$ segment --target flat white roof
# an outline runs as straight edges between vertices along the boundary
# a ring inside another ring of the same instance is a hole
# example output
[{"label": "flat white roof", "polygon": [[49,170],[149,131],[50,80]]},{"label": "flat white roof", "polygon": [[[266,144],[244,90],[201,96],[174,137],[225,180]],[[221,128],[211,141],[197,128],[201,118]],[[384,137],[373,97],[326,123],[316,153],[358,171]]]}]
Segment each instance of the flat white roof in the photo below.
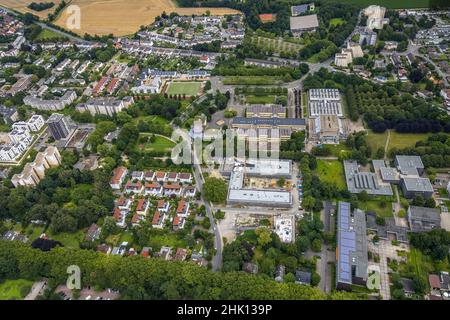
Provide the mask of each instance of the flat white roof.
[{"label": "flat white roof", "polygon": [[276,191],[264,190],[242,189],[229,189],[228,200],[233,201],[249,202],[262,203],[291,204],[291,193],[286,191]]}]

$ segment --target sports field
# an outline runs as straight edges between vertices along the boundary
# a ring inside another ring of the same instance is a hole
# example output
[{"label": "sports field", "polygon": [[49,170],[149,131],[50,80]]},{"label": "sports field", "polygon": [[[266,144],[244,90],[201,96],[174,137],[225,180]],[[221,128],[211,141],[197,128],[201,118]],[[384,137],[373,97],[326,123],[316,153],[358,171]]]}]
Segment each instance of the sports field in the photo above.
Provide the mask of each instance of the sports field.
[{"label": "sports field", "polygon": [[[81,29],[73,31],[81,35],[87,33],[93,35],[107,35],[112,33],[116,36],[130,35],[139,30],[140,25],[148,25],[154,22],[155,17],[159,15],[164,11],[168,14],[172,12],[176,12],[181,15],[203,14],[209,11],[212,15],[233,14],[241,12],[227,8],[178,8],[175,1],[169,0],[72,0],[70,4],[79,6],[81,10]],[[66,28],[66,22],[69,16],[65,9],[57,19],[56,24],[62,27]]]},{"label": "sports field", "polygon": [[201,82],[170,82],[168,86],[166,92],[169,96],[172,95],[181,95],[192,96],[196,96],[198,95],[201,88]]},{"label": "sports field", "polygon": [[[29,12],[39,17],[44,19],[47,18],[48,14],[53,12],[61,1],[62,0],[48,0],[44,1],[32,0],[0,0],[0,5],[23,13]],[[39,3],[42,2],[52,2],[55,4],[53,7],[46,10],[40,11],[35,11],[31,9],[30,10],[27,6],[33,2]]]}]

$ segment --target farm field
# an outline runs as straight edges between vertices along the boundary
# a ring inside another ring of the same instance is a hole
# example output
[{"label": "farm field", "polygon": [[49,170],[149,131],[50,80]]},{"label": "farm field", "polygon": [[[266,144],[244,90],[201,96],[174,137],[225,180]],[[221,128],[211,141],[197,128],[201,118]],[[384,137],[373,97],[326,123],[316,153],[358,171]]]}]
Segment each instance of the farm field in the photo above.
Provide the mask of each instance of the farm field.
[{"label": "farm field", "polygon": [[[209,11],[211,15],[232,14],[240,13],[239,11],[227,8],[178,8],[175,1],[169,0],[72,0],[71,5],[78,5],[81,10],[81,29],[73,31],[81,35],[87,33],[93,35],[104,35],[113,34],[116,36],[130,35],[138,31],[141,25],[148,25],[154,22],[155,17],[159,15],[164,11],[168,14],[172,12],[176,12],[181,15],[203,14]],[[66,27],[66,22],[68,15],[65,9],[58,18],[56,24],[62,27]]]},{"label": "farm field", "polygon": [[181,95],[192,96],[196,96],[198,95],[201,88],[201,82],[170,82],[167,87],[166,94],[171,95]]},{"label": "farm field", "polygon": [[61,1],[61,0],[42,1],[43,2],[52,2],[55,4],[53,7],[46,10],[40,11],[35,11],[31,9],[30,10],[27,6],[33,2],[40,3],[41,1],[31,0],[0,0],[0,5],[5,7],[22,13],[26,13],[28,12],[33,14],[37,16],[42,19],[43,19],[47,18],[48,14],[53,12]]},{"label": "farm field", "polygon": [[28,293],[31,289],[33,282],[23,279],[19,279],[17,280],[8,280],[0,284],[0,300],[23,300]]}]

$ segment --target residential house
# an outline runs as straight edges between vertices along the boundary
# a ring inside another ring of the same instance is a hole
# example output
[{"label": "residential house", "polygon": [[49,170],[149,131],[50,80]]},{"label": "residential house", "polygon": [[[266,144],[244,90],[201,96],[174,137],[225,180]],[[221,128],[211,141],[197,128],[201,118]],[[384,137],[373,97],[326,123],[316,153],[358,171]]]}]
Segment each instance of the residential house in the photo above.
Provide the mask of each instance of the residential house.
[{"label": "residential house", "polygon": [[311,279],[312,275],[311,272],[299,270],[296,270],[295,277],[295,283],[305,285],[311,285]]},{"label": "residential house", "polygon": [[162,200],[158,200],[157,205],[157,210],[162,213],[168,213],[170,208],[170,203],[165,201],[166,200],[160,199]]},{"label": "residential house", "polygon": [[185,200],[182,200],[178,201],[178,208],[177,206],[176,214],[185,218],[189,215],[189,202],[186,202]]},{"label": "residential house", "polygon": [[176,252],[175,256],[173,260],[178,261],[182,261],[186,260],[187,254],[187,249],[183,248],[178,248]]},{"label": "residential house", "polygon": [[138,202],[136,209],[136,213],[143,216],[147,215],[147,213],[150,203],[148,200],[144,199],[140,199]]},{"label": "residential house", "polygon": [[114,174],[113,177],[110,182],[110,185],[113,190],[120,190],[123,183],[128,172],[128,170],[124,167],[119,167],[114,170]]},{"label": "residential house", "polygon": [[164,184],[163,190],[165,196],[180,196],[181,194],[182,189],[180,184],[176,183],[177,184]]},{"label": "residential house", "polygon": [[145,180],[149,181],[153,181],[155,177],[155,173],[152,171],[146,171],[145,174]]},{"label": "residential house", "polygon": [[145,186],[145,192],[144,190],[145,195],[160,196],[162,196],[163,191],[163,187],[160,184],[156,183],[146,183]]},{"label": "residential house", "polygon": [[152,227],[155,228],[161,229],[165,226],[164,225],[166,218],[166,214],[163,212],[158,211],[160,210],[156,210],[153,217],[152,223]]},{"label": "residential house", "polygon": [[128,193],[141,194],[144,188],[141,182],[139,181],[136,182],[128,181],[125,187],[125,192]]},{"label": "residential house", "polygon": [[179,180],[181,183],[190,184],[192,183],[192,175],[189,173],[179,173],[178,176]]},{"label": "residential house", "polygon": [[100,234],[101,230],[94,222],[89,228],[86,234],[85,239],[87,241],[91,241],[91,242],[96,240],[99,239]]},{"label": "residential house", "polygon": [[162,182],[166,181],[166,176],[167,176],[166,172],[158,171],[156,173],[156,179],[158,182]]}]

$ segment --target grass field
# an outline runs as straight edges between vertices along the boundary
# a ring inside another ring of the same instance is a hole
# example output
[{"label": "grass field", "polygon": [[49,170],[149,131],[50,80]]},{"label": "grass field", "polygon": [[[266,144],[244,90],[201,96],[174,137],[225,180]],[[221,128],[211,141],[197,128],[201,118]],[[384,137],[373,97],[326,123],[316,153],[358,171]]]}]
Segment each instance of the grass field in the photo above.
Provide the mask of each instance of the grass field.
[{"label": "grass field", "polygon": [[[152,143],[149,142],[144,144],[144,149],[147,151],[158,151],[156,152],[170,151],[175,145],[175,143],[168,139],[162,136],[155,136],[155,141]],[[141,133],[141,135],[149,135],[147,134]]]},{"label": "grass field", "polygon": [[[432,133],[418,134],[398,133],[392,130],[391,129],[389,145],[388,148],[388,152],[394,148],[398,149],[402,149],[408,147],[414,147],[417,141],[426,140]],[[380,148],[384,148],[388,135],[387,131],[381,134],[375,133],[369,130],[367,138],[367,144],[371,147],[373,154]]]},{"label": "grass field", "polygon": [[329,25],[331,26],[335,26],[340,25],[345,23],[345,20],[341,18],[334,18],[330,20]]},{"label": "grass field", "polygon": [[47,230],[47,234],[49,238],[53,240],[60,241],[63,245],[65,247],[70,248],[74,248],[78,249],[79,247],[79,243],[83,241],[84,239],[85,233],[81,230],[78,231],[73,233],[69,233],[63,232],[65,233],[54,234],[49,230]]},{"label": "grass field", "polygon": [[274,104],[276,100],[276,96],[272,95],[257,96],[253,95],[246,95],[245,98],[246,103],[251,104]]},{"label": "grass field", "polygon": [[[159,15],[164,11],[168,14],[175,12],[181,15],[204,14],[207,10],[213,15],[231,14],[240,13],[239,11],[227,8],[178,8],[175,1],[169,0],[72,0],[71,4],[79,6],[81,10],[81,30],[71,30],[81,35],[88,34],[108,35],[112,33],[116,36],[130,35],[138,31],[141,25],[148,25],[154,22],[155,17]],[[55,23],[62,27],[66,28],[66,22],[69,16],[64,10]]]},{"label": "grass field", "polygon": [[377,215],[381,217],[391,217],[393,216],[392,209],[392,204],[391,199],[387,198],[385,199],[387,200],[378,199],[366,201],[365,202],[359,201],[358,207],[363,210],[367,212],[369,211],[374,212],[376,212]]},{"label": "grass field", "polygon": [[251,39],[251,43],[258,48],[260,48],[263,50],[271,50],[278,53],[283,52],[291,52],[298,53],[303,46],[303,45],[286,41],[278,38],[276,39],[258,36],[253,36]]},{"label": "grass field", "polygon": [[228,76],[224,78],[223,83],[226,85],[274,85],[283,83],[282,79],[279,77],[273,77],[265,76],[267,77],[259,76]]},{"label": "grass field", "polygon": [[42,40],[47,40],[58,39],[62,38],[62,36],[53,31],[47,29],[43,29],[39,34],[36,39],[37,41]]},{"label": "grass field", "polygon": [[317,168],[314,173],[318,176],[321,181],[333,183],[340,189],[346,189],[346,183],[344,177],[344,171],[342,163],[339,161],[326,161],[318,159],[317,162]]},{"label": "grass field", "polygon": [[31,289],[33,283],[34,282],[22,279],[16,280],[7,280],[0,284],[0,300],[22,300],[28,294]]},{"label": "grass field", "polygon": [[[32,0],[0,0],[0,5],[23,13],[29,12],[37,16],[42,19],[43,19],[47,18],[48,14],[53,12],[61,1],[61,0],[42,1]],[[55,5],[51,8],[39,12],[28,8],[27,6],[33,2],[39,3],[42,2],[53,2]]]},{"label": "grass field", "polygon": [[169,96],[172,95],[185,95],[189,97],[190,96],[196,96],[199,94],[201,87],[201,82],[170,82],[167,88],[166,92]]}]

